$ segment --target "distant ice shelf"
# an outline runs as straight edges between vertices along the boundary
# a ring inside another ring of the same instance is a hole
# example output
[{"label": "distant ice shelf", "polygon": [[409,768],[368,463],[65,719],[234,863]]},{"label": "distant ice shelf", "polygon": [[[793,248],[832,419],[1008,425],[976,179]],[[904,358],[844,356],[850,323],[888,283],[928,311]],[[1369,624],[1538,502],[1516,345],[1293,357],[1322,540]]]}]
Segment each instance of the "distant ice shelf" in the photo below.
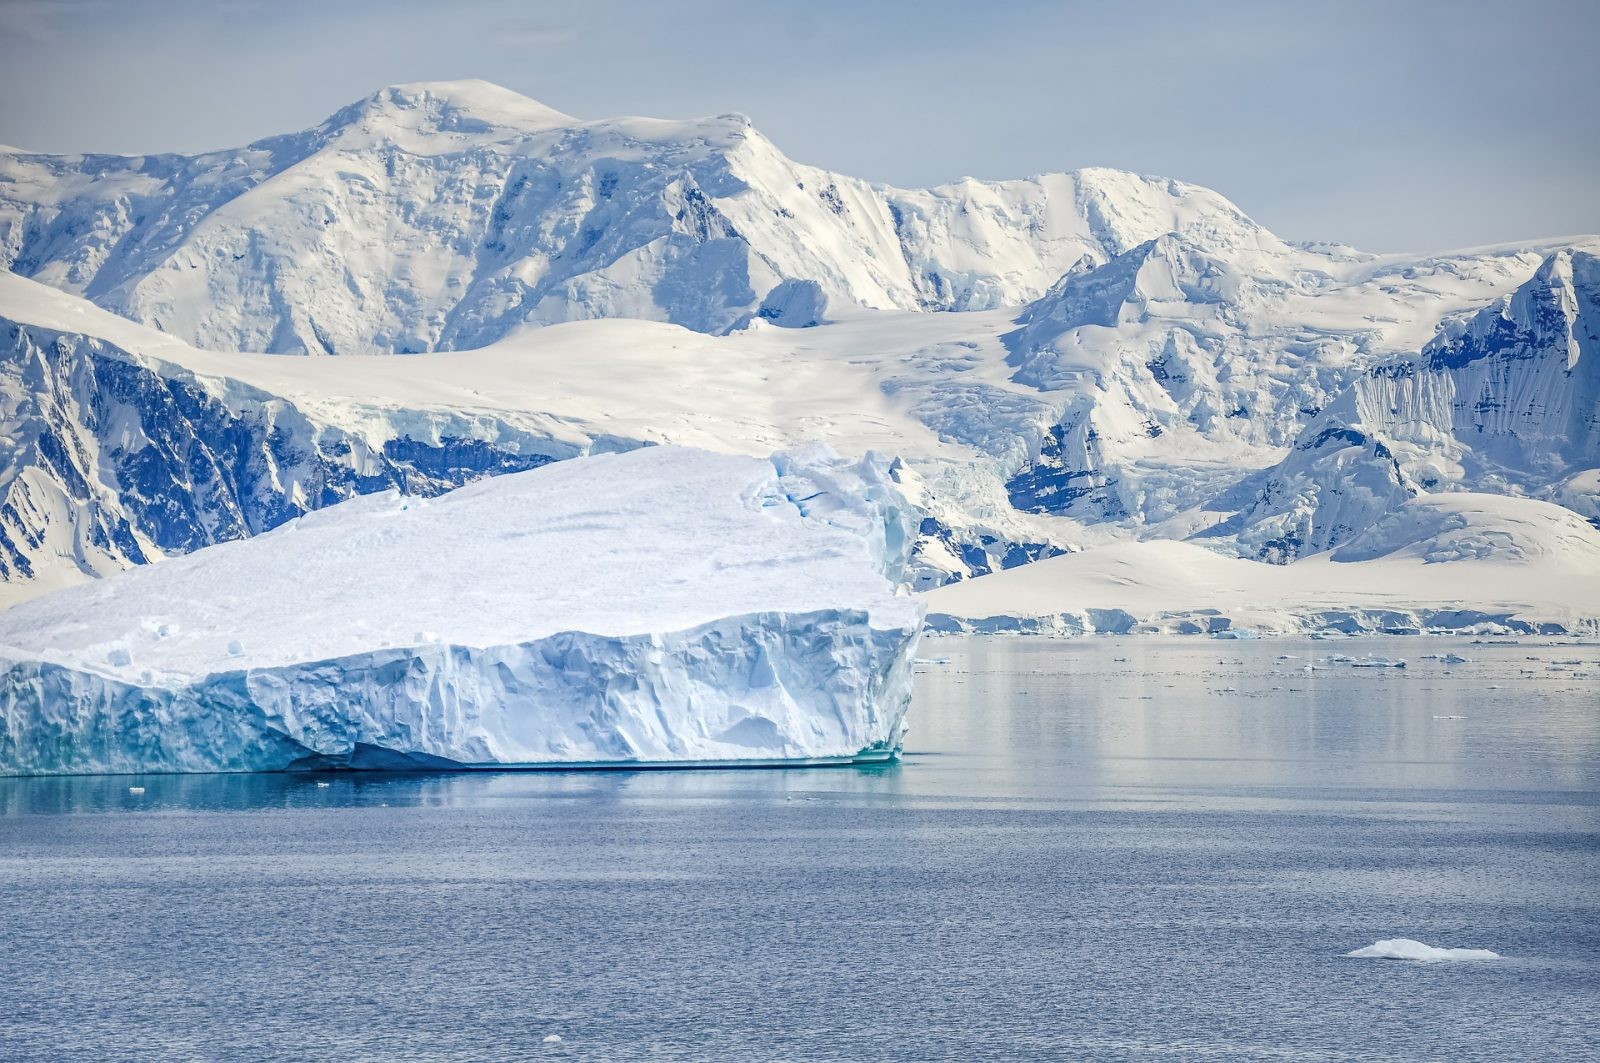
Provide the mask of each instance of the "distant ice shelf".
[{"label": "distant ice shelf", "polygon": [[[1600,532],[1572,512],[1554,504],[1527,499],[1460,492],[1413,499],[1341,550],[1277,566],[1226,556],[1193,543],[1154,540],[1110,545],[1047,559],[1022,568],[940,587],[927,594],[929,630],[940,633],[1129,634],[1197,634],[1223,638],[1302,634],[1439,633],[1589,635],[1600,633]],[[1369,667],[1394,663],[1370,657],[1340,662]],[[1492,551],[1469,548],[1492,537]]]},{"label": "distant ice shelf", "polygon": [[316,512],[271,532],[42,597],[0,614],[0,774],[237,771],[307,768],[614,767],[809,764],[892,759],[899,751],[923,609],[902,584],[916,526],[887,459],[846,462],[821,447],[762,460],[674,447],[651,447],[495,478],[430,500],[378,494]]}]

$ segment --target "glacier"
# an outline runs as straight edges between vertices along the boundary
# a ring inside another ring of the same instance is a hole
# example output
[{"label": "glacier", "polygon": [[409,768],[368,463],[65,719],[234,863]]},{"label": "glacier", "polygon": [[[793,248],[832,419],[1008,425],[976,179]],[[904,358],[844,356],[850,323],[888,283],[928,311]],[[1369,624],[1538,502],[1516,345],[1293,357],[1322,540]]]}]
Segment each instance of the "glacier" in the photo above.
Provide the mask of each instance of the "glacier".
[{"label": "glacier", "polygon": [[581,458],[492,478],[431,499],[379,492],[293,519],[276,530],[33,599],[0,615],[0,774],[241,771],[332,768],[543,767],[852,762],[893,758],[900,748],[923,607],[903,585],[916,520],[897,483],[898,464],[875,455],[849,462],[818,446],[762,459],[665,446]]}]

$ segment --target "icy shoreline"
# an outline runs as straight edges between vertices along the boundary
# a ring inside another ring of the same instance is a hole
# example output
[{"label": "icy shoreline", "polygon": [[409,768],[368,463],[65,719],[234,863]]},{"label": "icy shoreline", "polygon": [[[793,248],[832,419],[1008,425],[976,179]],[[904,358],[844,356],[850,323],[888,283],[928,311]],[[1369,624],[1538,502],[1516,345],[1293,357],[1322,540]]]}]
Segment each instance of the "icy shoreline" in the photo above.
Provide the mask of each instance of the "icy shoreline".
[{"label": "icy shoreline", "polygon": [[1600,619],[1587,618],[1572,624],[1466,609],[1375,610],[1325,611],[1314,614],[1288,614],[1278,622],[1239,624],[1234,617],[1199,610],[1140,617],[1119,609],[1089,609],[1050,615],[967,617],[930,611],[925,623],[925,633],[931,636],[958,635],[1024,635],[1055,638],[1106,635],[1160,637],[1204,636],[1219,639],[1410,636],[1425,637],[1517,637],[1532,636],[1588,638],[1600,636]]}]

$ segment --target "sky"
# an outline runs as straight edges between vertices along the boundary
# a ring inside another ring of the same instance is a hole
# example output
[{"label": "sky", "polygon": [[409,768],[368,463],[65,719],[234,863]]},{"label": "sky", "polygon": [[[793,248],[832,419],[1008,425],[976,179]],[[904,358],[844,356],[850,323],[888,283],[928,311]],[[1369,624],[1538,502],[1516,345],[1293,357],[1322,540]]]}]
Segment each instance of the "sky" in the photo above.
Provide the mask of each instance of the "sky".
[{"label": "sky", "polygon": [[876,181],[922,187],[966,176],[1004,179],[1098,164],[1212,186],[1287,239],[1337,241],[1376,251],[1425,251],[1600,231],[1600,0],[1219,0],[918,2],[674,0],[668,3],[471,0],[0,0],[0,142],[38,151],[145,153],[220,149],[309,126],[384,85],[423,80],[483,77],[584,119],[633,114],[678,118],[741,111],[793,159]]}]

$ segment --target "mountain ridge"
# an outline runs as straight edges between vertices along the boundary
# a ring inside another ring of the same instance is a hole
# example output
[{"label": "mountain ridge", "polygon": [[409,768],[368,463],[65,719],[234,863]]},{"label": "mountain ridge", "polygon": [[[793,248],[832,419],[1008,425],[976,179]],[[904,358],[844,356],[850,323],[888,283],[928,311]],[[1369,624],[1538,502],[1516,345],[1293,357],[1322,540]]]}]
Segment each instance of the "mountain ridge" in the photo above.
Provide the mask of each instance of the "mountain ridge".
[{"label": "mountain ridge", "polygon": [[[851,455],[877,448],[901,455],[904,488],[924,513],[913,565],[921,589],[1127,540],[1188,540],[1214,552],[1285,564],[1340,548],[1424,499],[1455,492],[1524,495],[1600,520],[1600,436],[1555,424],[1592,411],[1595,238],[1504,244],[1455,253],[1401,255],[1284,241],[1209,188],[1102,168],[912,191],[858,180],[790,161],[740,114],[696,120],[574,119],[486,82],[396,85],[351,104],[314,129],[207,156],[0,156],[0,423],[0,593],[10,596],[256,533],[357,494],[396,487],[425,495],[549,460],[665,442],[757,455],[818,438]],[[1511,466],[1484,445],[1457,391],[1487,386],[1519,402],[1522,449],[1562,438],[1560,460]]]}]

